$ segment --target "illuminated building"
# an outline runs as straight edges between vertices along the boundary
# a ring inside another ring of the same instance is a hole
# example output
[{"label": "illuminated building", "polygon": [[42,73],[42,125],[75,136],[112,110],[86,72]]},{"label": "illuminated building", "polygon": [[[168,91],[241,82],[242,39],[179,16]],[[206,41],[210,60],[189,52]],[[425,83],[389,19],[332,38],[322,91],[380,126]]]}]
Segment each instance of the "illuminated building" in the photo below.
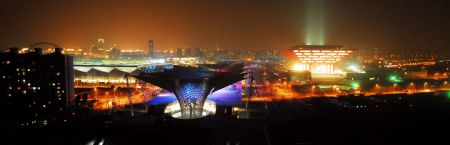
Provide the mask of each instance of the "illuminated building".
[{"label": "illuminated building", "polygon": [[200,59],[198,58],[200,57],[176,57],[172,58],[166,58],[166,61],[169,63],[171,63],[175,65],[181,65],[190,66],[194,66],[198,64],[202,63]]},{"label": "illuminated building", "polygon": [[239,49],[235,49],[233,52],[233,57],[236,58],[241,58],[242,56],[241,50]]},{"label": "illuminated building", "polygon": [[[75,87],[110,87],[111,85],[120,86],[125,86],[126,80],[125,82],[124,76],[128,74],[136,74],[139,72],[138,65],[120,65],[119,62],[121,61],[116,61],[115,60],[116,64],[106,63],[100,63],[78,64],[74,65],[74,71]],[[163,63],[155,63],[153,64],[147,64],[148,68],[152,68],[156,69],[165,67],[172,66],[171,64]],[[137,82],[135,78],[130,77],[129,82],[133,84]]]},{"label": "illuminated building", "polygon": [[120,57],[121,50],[118,48],[117,44],[114,44],[109,53],[110,54],[109,58],[114,59],[116,59]]},{"label": "illuminated building", "polygon": [[[91,85],[99,86],[104,85],[102,86],[108,87],[114,84],[116,85],[119,84],[124,84],[126,83],[124,77],[126,74],[130,74],[136,72],[137,70],[137,66],[74,66],[75,82],[76,87],[87,87]],[[132,83],[136,83],[135,79],[131,78],[130,79],[131,84]]]},{"label": "illuminated building", "polygon": [[149,57],[147,56],[146,56],[144,51],[137,49],[122,49],[124,50],[120,50],[120,56],[122,56],[124,58],[141,57]]},{"label": "illuminated building", "polygon": [[78,48],[79,49],[69,48],[64,48],[63,51],[64,55],[65,54],[71,55],[75,57],[76,56],[80,56],[82,55],[84,51],[83,50]]},{"label": "illuminated building", "polygon": [[[179,102],[177,101],[175,101],[167,105],[164,111],[164,113],[168,114],[172,114],[170,115],[175,118],[180,118],[182,117],[181,106]],[[202,116],[210,115],[211,114],[215,114],[216,110],[216,106],[214,102],[209,100],[205,100],[203,107]]]},{"label": "illuminated building", "polygon": [[97,40],[97,44],[92,48],[92,52],[96,53],[103,52],[105,50],[104,45],[105,40],[102,38],[98,38]]},{"label": "illuminated building", "polygon": [[[354,50],[346,50],[341,47],[343,46],[335,45],[301,45],[297,46],[290,50],[296,57],[294,61],[293,68],[291,68],[295,71],[309,71],[313,74],[337,74],[341,73],[336,67],[336,63],[346,58],[352,54]],[[351,67],[354,69],[356,68]]]},{"label": "illuminated building", "polygon": [[307,71],[291,71],[289,76],[289,80],[291,84],[304,84],[309,82],[310,80],[311,82],[311,73]]},{"label": "illuminated building", "polygon": [[184,119],[194,119],[204,117],[204,104],[208,95],[227,86],[243,79],[244,74],[241,74],[244,65],[238,61],[227,65],[215,72],[216,69],[212,69],[197,67],[199,68],[190,67],[174,66],[171,68],[165,68],[156,70],[152,69],[146,69],[149,68],[145,66],[140,68],[141,72],[139,75],[134,75],[134,77],[147,82],[174,93],[180,105],[180,114],[179,118]]},{"label": "illuminated building", "polygon": [[38,48],[34,49],[34,52],[19,54],[17,48],[11,48],[10,52],[0,53],[0,101],[2,120],[9,124],[20,126],[44,126],[56,122],[63,122],[67,119],[63,117],[68,108],[73,95],[73,60],[71,56],[62,54],[62,49],[56,48],[54,53],[42,55],[42,49]]}]

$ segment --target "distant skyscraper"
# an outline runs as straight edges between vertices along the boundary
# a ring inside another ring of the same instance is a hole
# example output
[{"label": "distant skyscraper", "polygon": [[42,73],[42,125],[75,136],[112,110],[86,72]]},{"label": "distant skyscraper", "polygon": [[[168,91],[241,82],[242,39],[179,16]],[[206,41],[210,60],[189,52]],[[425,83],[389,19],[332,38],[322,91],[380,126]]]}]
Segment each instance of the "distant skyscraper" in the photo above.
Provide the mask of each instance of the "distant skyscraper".
[{"label": "distant skyscraper", "polygon": [[104,43],[104,39],[103,38],[99,38],[97,41],[97,44],[99,48],[103,48]]},{"label": "distant skyscraper", "polygon": [[192,57],[192,55],[191,48],[185,48],[185,57]]},{"label": "distant skyscraper", "polygon": [[223,55],[223,52],[218,46],[214,52],[214,57],[218,57]]},{"label": "distant skyscraper", "polygon": [[110,52],[110,58],[116,59],[120,57],[120,49],[119,49],[117,44],[114,44],[113,47]]},{"label": "distant skyscraper", "polygon": [[200,48],[195,48],[194,53],[194,57],[202,57],[202,53]]},{"label": "distant skyscraper", "polygon": [[237,58],[241,58],[242,54],[241,56],[241,52],[240,49],[235,49],[235,51],[233,53],[233,57]]},{"label": "distant skyscraper", "polygon": [[148,43],[148,54],[150,57],[154,57],[155,56],[154,51],[154,45],[153,40],[149,40]]},{"label": "distant skyscraper", "polygon": [[182,50],[182,48],[177,48],[176,53],[176,57],[180,57],[179,58],[183,57],[182,53],[183,55]]},{"label": "distant skyscraper", "polygon": [[56,122],[63,122],[66,118],[63,117],[68,108],[73,95],[73,60],[71,56],[62,54],[62,48],[56,48],[55,53],[42,55],[42,49],[37,48],[32,52],[21,54],[18,53],[18,48],[11,48],[9,52],[0,53],[0,112],[2,115],[0,122],[13,125],[22,126],[44,126]]},{"label": "distant skyscraper", "polygon": [[373,59],[379,59],[380,55],[379,53],[379,49],[378,48],[374,48],[373,53]]},{"label": "distant skyscraper", "polygon": [[105,50],[104,45],[105,40],[104,39],[100,37],[100,38],[97,39],[97,44],[94,46],[92,51],[96,53],[97,53],[101,52]]}]

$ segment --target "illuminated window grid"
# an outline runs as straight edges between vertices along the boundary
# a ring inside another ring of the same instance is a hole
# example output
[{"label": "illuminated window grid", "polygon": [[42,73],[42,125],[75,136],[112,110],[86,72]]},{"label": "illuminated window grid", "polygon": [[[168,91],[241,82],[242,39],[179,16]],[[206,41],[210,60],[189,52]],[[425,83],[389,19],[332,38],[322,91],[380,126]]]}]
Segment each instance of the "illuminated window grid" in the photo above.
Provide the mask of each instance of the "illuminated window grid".
[{"label": "illuminated window grid", "polygon": [[342,58],[351,54],[353,52],[350,50],[293,50],[293,51],[297,56],[302,63],[330,63],[332,64],[338,61],[342,60]]}]

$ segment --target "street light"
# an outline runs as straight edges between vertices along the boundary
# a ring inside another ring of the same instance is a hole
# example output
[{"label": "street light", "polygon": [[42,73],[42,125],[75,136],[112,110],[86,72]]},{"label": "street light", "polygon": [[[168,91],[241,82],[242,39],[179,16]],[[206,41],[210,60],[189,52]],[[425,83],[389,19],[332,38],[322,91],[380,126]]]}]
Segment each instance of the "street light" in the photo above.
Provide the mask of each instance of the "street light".
[{"label": "street light", "polygon": [[411,82],[409,86],[409,88],[412,92],[415,88],[415,87],[414,83]]},{"label": "street light", "polygon": [[288,85],[289,89],[289,92],[292,93],[292,89],[291,84]]},{"label": "street light", "polygon": [[113,96],[114,98],[113,107],[115,110],[115,105],[117,104],[117,100],[116,93],[115,93],[117,89],[115,86],[113,89]]},{"label": "street light", "polygon": [[95,100],[99,99],[97,98],[98,96],[98,90],[95,86],[94,90],[95,94]]},{"label": "street light", "polygon": [[381,93],[381,88],[379,84],[376,84],[375,87],[377,93]]},{"label": "street light", "polygon": [[115,92],[117,88],[115,86],[113,89],[113,97],[115,97]]},{"label": "street light", "polygon": [[397,84],[395,82],[393,86],[394,87],[394,91],[395,93],[396,89]]}]

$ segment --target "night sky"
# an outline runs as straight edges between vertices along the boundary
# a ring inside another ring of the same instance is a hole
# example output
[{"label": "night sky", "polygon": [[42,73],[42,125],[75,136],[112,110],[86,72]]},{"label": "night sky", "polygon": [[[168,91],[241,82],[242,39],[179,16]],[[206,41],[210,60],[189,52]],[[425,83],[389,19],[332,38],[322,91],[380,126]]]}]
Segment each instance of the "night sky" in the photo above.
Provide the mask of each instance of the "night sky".
[{"label": "night sky", "polygon": [[0,48],[6,49],[13,46],[26,47],[34,42],[45,41],[53,42],[65,47],[74,47],[87,48],[94,44],[99,36],[103,37],[107,45],[117,44],[121,48],[146,48],[148,39],[154,40],[156,49],[165,49],[182,47],[201,48],[249,48],[253,49],[276,48],[286,48],[301,44],[306,44],[310,37],[323,37],[323,44],[340,44],[350,48],[357,48],[363,50],[369,50],[376,47],[387,50],[405,51],[410,50],[428,50],[440,52],[450,50],[450,0],[318,0],[322,2],[312,4],[306,0],[32,0],[28,1],[20,0],[0,0]]}]

